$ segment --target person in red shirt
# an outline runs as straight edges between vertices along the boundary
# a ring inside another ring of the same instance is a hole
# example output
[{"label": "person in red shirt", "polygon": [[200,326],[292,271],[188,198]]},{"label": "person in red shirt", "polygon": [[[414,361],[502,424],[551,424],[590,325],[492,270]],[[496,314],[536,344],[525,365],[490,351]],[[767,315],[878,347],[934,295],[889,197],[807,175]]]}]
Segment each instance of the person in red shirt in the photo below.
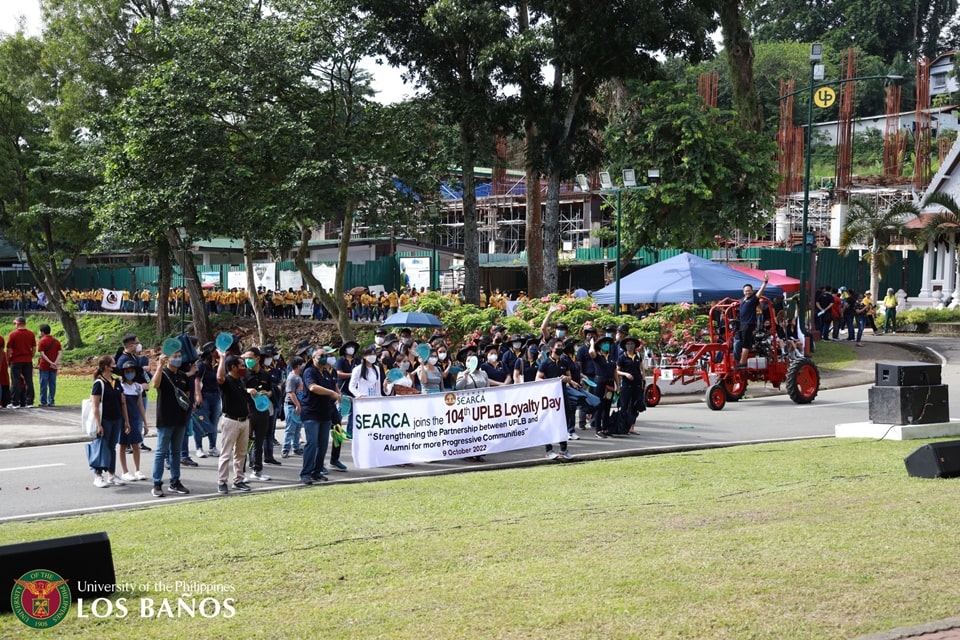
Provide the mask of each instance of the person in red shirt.
[{"label": "person in red shirt", "polygon": [[0,334],[0,408],[6,408],[11,405],[10,390],[9,364],[6,355],[6,351],[4,347],[5,343],[4,337]]},{"label": "person in red shirt", "polygon": [[14,320],[15,329],[7,337],[6,353],[10,366],[11,376],[12,408],[32,408],[35,394],[32,374],[33,360],[37,346],[35,333],[26,328],[26,321],[24,317],[20,316]]},{"label": "person in red shirt", "polygon": [[40,407],[53,407],[55,403],[56,386],[62,348],[61,343],[51,335],[51,327],[45,323],[38,327],[41,335],[38,345],[39,358],[38,362],[40,395]]}]

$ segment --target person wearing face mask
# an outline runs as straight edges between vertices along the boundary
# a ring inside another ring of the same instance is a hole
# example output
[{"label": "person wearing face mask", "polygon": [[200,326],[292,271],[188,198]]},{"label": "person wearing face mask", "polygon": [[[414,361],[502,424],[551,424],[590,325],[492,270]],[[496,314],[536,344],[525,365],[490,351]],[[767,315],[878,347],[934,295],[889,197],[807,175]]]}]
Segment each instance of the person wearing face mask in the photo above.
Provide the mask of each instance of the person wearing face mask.
[{"label": "person wearing face mask", "polygon": [[620,384],[619,413],[619,424],[618,433],[622,435],[629,434],[636,434],[634,426],[640,412],[645,411],[644,396],[645,375],[642,356],[637,352],[638,339],[627,335],[622,341],[620,345],[621,352],[616,365],[616,374]]},{"label": "person wearing face mask", "polygon": [[[143,348],[136,334],[129,333],[122,336],[121,340],[122,344],[121,350],[119,354],[115,356],[118,374],[130,361],[134,363],[136,374],[134,381],[140,384],[143,389],[143,397],[142,399],[145,410],[147,406],[147,393],[149,381],[140,355]],[[140,450],[149,452],[152,449],[143,441],[140,446]],[[145,422],[143,425],[143,437],[146,438],[150,432]]]},{"label": "person wearing face mask", "polygon": [[[201,347],[196,379],[197,405],[194,415],[194,433],[196,448],[196,454],[198,458],[219,457],[219,453],[216,448],[217,428],[220,419],[221,407],[221,396],[216,377],[217,362],[216,345],[212,342],[208,342]],[[202,446],[204,436],[208,438],[210,448],[205,452]]]},{"label": "person wearing face mask", "polygon": [[383,369],[378,365],[375,347],[370,346],[364,349],[360,362],[352,371],[349,384],[349,389],[353,397],[382,396]]},{"label": "person wearing face mask", "polygon": [[390,333],[385,336],[382,350],[380,353],[380,363],[384,370],[389,370],[397,366],[395,365],[400,340],[395,333]]},{"label": "person wearing face mask", "polygon": [[329,347],[324,347],[313,350],[313,366],[306,369],[303,375],[303,385],[306,392],[306,399],[302,405],[301,413],[306,443],[303,450],[303,460],[299,479],[304,484],[310,485],[328,480],[323,466],[329,441],[332,423],[331,418],[336,407],[335,403],[340,401],[341,395],[338,390],[338,380],[334,366],[336,362],[335,350]]},{"label": "person wearing face mask", "polygon": [[445,342],[437,346],[438,365],[443,375],[444,389],[454,389],[458,375],[463,369],[462,363],[456,358],[454,353],[450,351],[449,347]]},{"label": "person wearing face mask", "polygon": [[502,386],[512,384],[512,369],[508,369],[500,360],[499,355],[499,347],[495,344],[490,344],[483,350],[485,362],[480,365],[480,369],[487,375],[489,386]]},{"label": "person wearing face mask", "polygon": [[152,496],[157,497],[164,497],[162,486],[165,459],[170,458],[170,480],[169,489],[178,494],[188,494],[189,492],[180,481],[181,470],[180,453],[185,435],[188,410],[181,407],[177,399],[178,391],[189,397],[189,380],[180,368],[182,361],[182,352],[178,350],[168,355],[161,353],[158,357],[156,373],[151,380],[150,386],[157,391],[156,425],[158,437],[154,460],[152,479],[153,483]]},{"label": "person wearing face mask", "polygon": [[539,369],[539,356],[540,352],[538,348],[535,344],[530,344],[523,353],[523,357],[518,359],[515,364],[513,377],[514,383],[531,382],[535,380]]},{"label": "person wearing face mask", "polygon": [[517,361],[523,358],[524,354],[524,342],[519,334],[514,334],[510,336],[509,340],[506,344],[506,348],[501,351],[500,358],[504,365],[509,371],[513,372],[516,367]]},{"label": "person wearing face mask", "polygon": [[249,457],[252,471],[247,480],[269,481],[271,477],[263,472],[264,450],[270,418],[270,409],[272,405],[272,380],[261,365],[261,353],[258,347],[250,347],[242,356],[246,369],[244,380],[245,387],[252,398],[259,396],[265,396],[268,400],[266,408],[261,411],[255,404],[250,415],[250,427],[253,440],[253,451]]},{"label": "person wearing face mask", "polygon": [[[575,361],[580,368],[582,377],[597,385],[597,369],[595,358],[591,356],[591,345],[597,340],[597,329],[590,323],[586,323],[583,328],[584,341],[576,350]],[[585,410],[580,410],[578,420],[578,425],[581,430],[586,428],[586,422],[592,422],[592,415]],[[599,397],[599,391],[602,387],[584,383],[583,388],[584,392]]]},{"label": "person wearing face mask", "polygon": [[610,435],[611,421],[610,411],[612,400],[615,393],[619,393],[619,380],[616,374],[616,364],[610,360],[610,354],[613,343],[612,337],[605,336],[590,343],[589,357],[593,363],[595,374],[594,380],[597,386],[592,391],[598,394],[600,399],[600,404],[593,413],[592,426],[598,438],[605,438]]},{"label": "person wearing face mask", "polygon": [[281,452],[281,458],[288,458],[292,452],[298,455],[302,455],[301,441],[302,421],[301,413],[302,409],[302,403],[306,398],[302,376],[305,361],[300,355],[293,357],[290,362],[290,367],[285,386],[284,408],[285,424],[284,440]]},{"label": "person wearing face mask", "polygon": [[374,340],[373,345],[380,349],[383,346],[384,340],[387,334],[386,330],[382,327],[378,327],[375,331],[374,336]]},{"label": "person wearing face mask", "polygon": [[[352,398],[353,395],[349,388],[350,379],[353,371],[360,363],[360,358],[357,352],[359,349],[359,344],[354,341],[347,341],[340,346],[339,351],[339,357],[336,362],[335,369],[339,383],[339,390],[341,395]],[[353,425],[353,413],[351,412],[346,426],[347,438],[352,437]],[[376,350],[375,345],[371,344],[366,348]]]},{"label": "person wearing face mask", "polygon": [[426,362],[422,362],[418,369],[418,375],[422,394],[439,393],[443,390],[443,373],[439,366],[439,357],[436,349],[431,349]]},{"label": "person wearing face mask", "polygon": [[[124,366],[121,370],[122,375],[121,386],[123,393],[123,399],[127,408],[128,421],[130,429],[120,434],[120,441],[119,455],[122,472],[121,478],[125,481],[135,481],[147,479],[140,469],[140,445],[143,439],[142,434],[143,427],[146,423],[146,415],[143,403],[143,388],[141,384],[135,381],[136,375],[136,363],[131,359],[127,359]],[[131,449],[134,472],[128,471],[126,452],[127,446]]]},{"label": "person wearing face mask", "polygon": [[384,379],[384,395],[411,395],[420,393],[416,386],[416,380],[411,369],[411,362],[408,355],[401,353],[397,355],[396,367],[402,374],[402,376],[392,381],[389,376]]},{"label": "person wearing face mask", "polygon": [[489,381],[487,375],[483,370],[478,368],[479,364],[478,357],[472,348],[468,349],[464,353],[465,369],[458,374],[455,386],[456,390],[469,389],[484,388],[489,386]]},{"label": "person wearing face mask", "polygon": [[262,355],[262,367],[270,378],[272,383],[271,395],[270,420],[268,430],[264,444],[264,464],[281,465],[274,455],[274,447],[280,445],[275,436],[276,432],[276,425],[279,418],[283,404],[283,386],[286,370],[276,365],[278,353],[274,345],[270,344],[265,346],[261,349]]},{"label": "person wearing face mask", "polygon": [[[567,361],[563,357],[564,343],[560,340],[553,340],[545,345],[549,356],[542,361],[539,366],[536,380],[560,378],[565,386],[570,383],[571,377]],[[547,459],[554,460],[559,458],[563,460],[569,460],[574,457],[569,453],[567,440],[559,443],[560,453],[555,452],[551,444],[546,445],[545,449]]]}]

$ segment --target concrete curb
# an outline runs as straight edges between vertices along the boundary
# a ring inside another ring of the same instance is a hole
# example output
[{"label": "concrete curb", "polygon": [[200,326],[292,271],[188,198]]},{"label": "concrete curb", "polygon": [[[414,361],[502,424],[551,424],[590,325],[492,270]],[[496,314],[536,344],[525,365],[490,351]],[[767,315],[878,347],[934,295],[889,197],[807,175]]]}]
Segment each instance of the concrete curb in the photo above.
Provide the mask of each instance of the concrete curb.
[{"label": "concrete curb", "polygon": [[[950,618],[925,624],[908,627],[903,627],[879,633],[860,636],[852,640],[902,640],[908,638],[921,638],[933,634],[938,634],[960,628],[960,618]],[[956,637],[960,638],[960,632]]]}]

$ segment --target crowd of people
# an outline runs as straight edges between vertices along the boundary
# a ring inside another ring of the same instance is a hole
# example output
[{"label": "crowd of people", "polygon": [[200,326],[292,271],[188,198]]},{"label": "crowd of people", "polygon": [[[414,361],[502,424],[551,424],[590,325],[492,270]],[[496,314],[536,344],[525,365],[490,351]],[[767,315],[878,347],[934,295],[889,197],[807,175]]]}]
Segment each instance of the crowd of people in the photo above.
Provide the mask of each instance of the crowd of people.
[{"label": "crowd of people", "polygon": [[57,386],[57,376],[63,349],[61,343],[51,335],[51,326],[43,322],[38,326],[39,336],[26,326],[26,318],[18,315],[14,320],[14,330],[5,338],[0,334],[0,408],[17,409],[34,407],[36,399],[36,387],[34,383],[34,362],[38,371],[39,387],[39,403],[41,407],[54,406]]},{"label": "crowd of people", "polygon": [[[578,430],[592,429],[599,438],[633,433],[638,414],[644,410],[644,364],[638,338],[629,335],[628,325],[599,327],[586,323],[579,339],[572,337],[565,323],[550,323],[548,313],[538,335],[506,335],[504,326],[496,325],[487,334],[455,347],[440,332],[417,338],[409,327],[393,334],[380,327],[368,346],[350,340],[337,347],[302,341],[285,357],[274,345],[244,346],[234,339],[230,345],[202,344],[186,337],[166,341],[153,363],[144,354],[136,334],[126,334],[117,353],[99,359],[91,391],[98,423],[97,434],[112,454],[91,463],[95,487],[106,487],[149,479],[154,497],[165,496],[164,475],[169,470],[168,493],[187,494],[181,473],[184,466],[198,466],[193,456],[218,458],[218,492],[251,491],[250,483],[270,481],[266,466],[287,464],[292,456],[300,456],[300,481],[306,485],[328,481],[329,470],[348,471],[340,457],[341,445],[353,436],[349,397],[440,393],[448,390],[490,387],[559,378],[564,388],[568,440],[579,440]],[[141,472],[141,455],[147,430],[147,391],[156,390],[156,447],[151,471]],[[546,445],[547,458],[572,458],[565,440],[555,452],[553,445]]]},{"label": "crowd of people", "polygon": [[[816,326],[823,341],[839,340],[841,331],[846,331],[846,341],[854,341],[857,347],[863,346],[862,340],[865,329],[869,328],[875,336],[887,333],[896,334],[896,317],[898,300],[893,289],[889,287],[879,306],[869,291],[859,294],[852,289],[842,286],[835,289],[829,286],[823,286],[815,297],[816,313]],[[882,309],[884,322],[882,331],[877,325],[877,319]]]}]

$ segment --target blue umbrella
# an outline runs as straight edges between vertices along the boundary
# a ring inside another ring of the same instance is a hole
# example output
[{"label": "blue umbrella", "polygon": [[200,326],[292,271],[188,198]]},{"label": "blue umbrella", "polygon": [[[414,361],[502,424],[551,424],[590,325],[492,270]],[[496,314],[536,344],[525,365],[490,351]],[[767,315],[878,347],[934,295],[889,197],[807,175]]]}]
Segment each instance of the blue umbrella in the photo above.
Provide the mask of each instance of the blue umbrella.
[{"label": "blue umbrella", "polygon": [[422,312],[399,312],[390,316],[387,320],[383,322],[383,326],[404,327],[415,327],[438,328],[443,326],[442,322],[433,314]]}]

